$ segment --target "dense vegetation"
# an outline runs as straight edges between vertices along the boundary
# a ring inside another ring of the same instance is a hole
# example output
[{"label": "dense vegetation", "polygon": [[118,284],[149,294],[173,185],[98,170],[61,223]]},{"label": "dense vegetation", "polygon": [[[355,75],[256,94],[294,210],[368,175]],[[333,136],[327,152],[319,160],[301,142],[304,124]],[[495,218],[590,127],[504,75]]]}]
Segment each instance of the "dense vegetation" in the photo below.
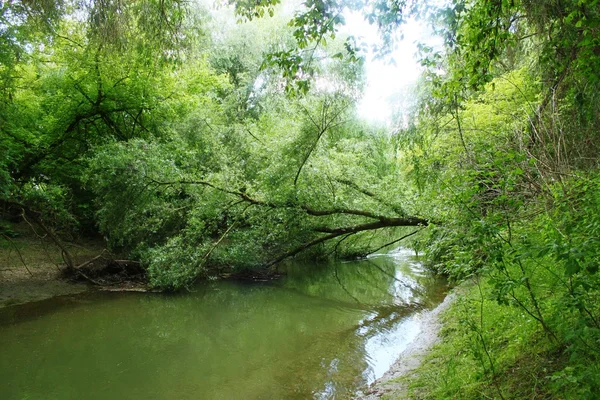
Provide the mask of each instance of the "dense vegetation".
[{"label": "dense vegetation", "polygon": [[[176,1],[116,1],[6,2],[0,7],[0,149],[0,193],[5,219],[26,218],[60,243],[80,235],[102,234],[111,250],[141,261],[148,271],[152,285],[168,289],[181,288],[196,279],[244,269],[272,267],[290,256],[315,258],[364,253],[418,231],[412,246],[425,250],[430,267],[458,281],[468,279],[475,281],[453,312],[446,342],[421,376],[428,384],[415,392],[422,397],[455,398],[594,398],[600,391],[600,278],[598,274],[600,235],[600,180],[598,173],[600,106],[600,7],[597,1],[453,1],[439,9],[408,1],[338,2],[309,0],[292,16],[274,1],[230,1],[242,23],[234,27],[217,20],[199,6]],[[439,48],[420,46],[424,72],[417,90],[419,100],[409,119],[399,120],[393,134],[367,124],[356,117],[356,105],[364,80],[357,40],[337,34],[347,8],[362,10],[369,21],[380,26],[385,54],[408,15],[429,21],[445,43]],[[66,253],[66,266],[76,267]],[[10,236],[8,224],[1,234]]]},{"label": "dense vegetation", "polygon": [[[267,267],[307,249],[313,249],[312,258],[343,250],[334,244],[317,246],[334,239],[340,241],[360,233],[388,227],[423,225],[427,220],[412,216],[411,203],[397,201],[405,187],[395,184],[399,170],[390,138],[378,129],[368,126],[355,116],[355,106],[362,82],[362,66],[331,56],[344,50],[344,41],[310,51],[312,77],[324,87],[301,95],[294,90],[295,81],[268,66],[264,56],[282,46],[295,46],[294,33],[287,27],[285,18],[230,27],[210,18],[199,8],[139,2],[140,9],[121,3],[93,2],[85,10],[66,3],[48,15],[42,5],[5,6],[4,18],[8,27],[3,38],[13,54],[10,62],[4,63],[3,146],[7,155],[3,167],[3,200],[9,213],[20,215],[60,242],[73,236],[98,232],[106,238],[109,248],[146,264],[152,285],[169,289],[181,288],[199,276],[212,276],[241,269]],[[115,9],[132,24],[113,26]],[[76,266],[65,250],[65,262],[70,269]],[[346,248],[346,252],[366,252],[366,248]],[[78,18],[77,12],[86,12],[87,19]]]}]

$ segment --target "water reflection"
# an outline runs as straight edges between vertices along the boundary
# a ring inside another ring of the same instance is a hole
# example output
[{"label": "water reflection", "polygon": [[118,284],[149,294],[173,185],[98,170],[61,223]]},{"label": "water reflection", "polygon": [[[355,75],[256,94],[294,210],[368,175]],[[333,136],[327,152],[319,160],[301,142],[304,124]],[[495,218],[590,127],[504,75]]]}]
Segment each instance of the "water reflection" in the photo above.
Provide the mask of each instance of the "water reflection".
[{"label": "water reflection", "polygon": [[323,265],[292,265],[284,279],[270,283],[216,282],[199,285],[192,293],[173,295],[97,294],[63,298],[0,311],[0,343],[3,353],[0,363],[0,390],[3,399],[105,399],[109,397],[135,399],[265,399],[348,398],[357,388],[378,377],[387,369],[400,350],[419,333],[414,312],[440,302],[443,284],[430,277],[413,258],[400,251],[361,261]]}]

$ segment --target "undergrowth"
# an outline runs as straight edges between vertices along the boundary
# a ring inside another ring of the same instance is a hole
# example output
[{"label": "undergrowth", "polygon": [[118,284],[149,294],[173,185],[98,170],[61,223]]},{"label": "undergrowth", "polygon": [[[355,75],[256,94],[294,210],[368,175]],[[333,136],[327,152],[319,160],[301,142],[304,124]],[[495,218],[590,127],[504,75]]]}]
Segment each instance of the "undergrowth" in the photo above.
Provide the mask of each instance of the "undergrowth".
[{"label": "undergrowth", "polygon": [[[442,341],[433,350],[409,383],[412,399],[597,399],[600,393],[600,276],[598,272],[600,240],[600,179],[593,173],[549,186],[550,193],[542,204],[511,208],[508,212],[490,210],[484,218],[464,222],[469,227],[455,233],[434,234],[432,241],[437,245],[435,256],[443,255],[444,270],[463,282],[464,292],[443,318]],[[465,254],[477,255],[479,265],[465,264]]]},{"label": "undergrowth", "polygon": [[502,306],[492,299],[493,287],[482,279],[475,279],[467,282],[464,293],[443,317],[442,340],[428,355],[415,376],[410,380],[409,387],[411,398],[422,399],[526,399],[567,398],[553,393],[553,384],[560,371],[564,369],[568,360],[564,349],[549,342],[538,327],[536,321],[518,308]]}]

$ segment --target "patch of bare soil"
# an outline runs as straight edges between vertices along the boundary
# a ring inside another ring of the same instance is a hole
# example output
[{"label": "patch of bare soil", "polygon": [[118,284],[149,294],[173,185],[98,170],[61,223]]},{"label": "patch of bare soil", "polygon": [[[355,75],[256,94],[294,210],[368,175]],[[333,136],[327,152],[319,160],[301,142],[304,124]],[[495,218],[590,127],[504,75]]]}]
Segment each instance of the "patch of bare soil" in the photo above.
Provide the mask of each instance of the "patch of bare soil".
[{"label": "patch of bare soil", "polygon": [[[64,262],[60,253],[55,247],[43,240],[33,239],[29,237],[17,237],[1,242],[0,251],[0,307],[36,301],[60,295],[79,293],[88,290],[88,284],[71,282],[63,278],[64,270]],[[97,244],[91,245],[84,246],[69,246],[78,259],[84,259],[101,250]]]},{"label": "patch of bare soil", "polygon": [[33,235],[25,226],[14,225],[12,230],[16,232],[16,237],[3,236],[0,240],[0,307],[26,303],[45,299],[61,295],[74,294],[94,289],[127,290],[144,291],[146,284],[146,277],[144,271],[139,264],[128,260],[119,260],[107,253],[101,240],[87,240],[76,243],[64,243],[75,264],[79,267],[74,271],[67,269],[61,250],[46,238]]},{"label": "patch of bare soil", "polygon": [[421,331],[415,340],[408,345],[406,349],[402,352],[399,358],[385,374],[356,397],[357,400],[375,400],[382,397],[396,399],[408,399],[407,390],[405,380],[400,378],[410,378],[421,363],[424,357],[434,344],[438,343],[441,326],[440,315],[456,300],[456,292],[452,292],[446,296],[443,302],[434,309],[423,313],[420,316]]}]

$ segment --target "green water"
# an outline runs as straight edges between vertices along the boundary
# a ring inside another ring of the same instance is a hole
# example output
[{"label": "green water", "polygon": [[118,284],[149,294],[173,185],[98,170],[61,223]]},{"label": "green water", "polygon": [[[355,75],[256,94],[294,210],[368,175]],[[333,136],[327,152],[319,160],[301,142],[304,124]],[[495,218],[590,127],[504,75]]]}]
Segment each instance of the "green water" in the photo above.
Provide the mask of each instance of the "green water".
[{"label": "green water", "polygon": [[96,293],[58,298],[0,310],[0,398],[4,400],[19,399],[309,399],[350,398],[357,389],[382,375],[399,353],[420,332],[416,313],[440,303],[445,288],[442,282],[428,275],[407,251],[401,250],[366,260],[317,266],[293,265],[283,279],[266,283],[221,281],[199,284],[193,292],[175,295],[127,293]]}]

